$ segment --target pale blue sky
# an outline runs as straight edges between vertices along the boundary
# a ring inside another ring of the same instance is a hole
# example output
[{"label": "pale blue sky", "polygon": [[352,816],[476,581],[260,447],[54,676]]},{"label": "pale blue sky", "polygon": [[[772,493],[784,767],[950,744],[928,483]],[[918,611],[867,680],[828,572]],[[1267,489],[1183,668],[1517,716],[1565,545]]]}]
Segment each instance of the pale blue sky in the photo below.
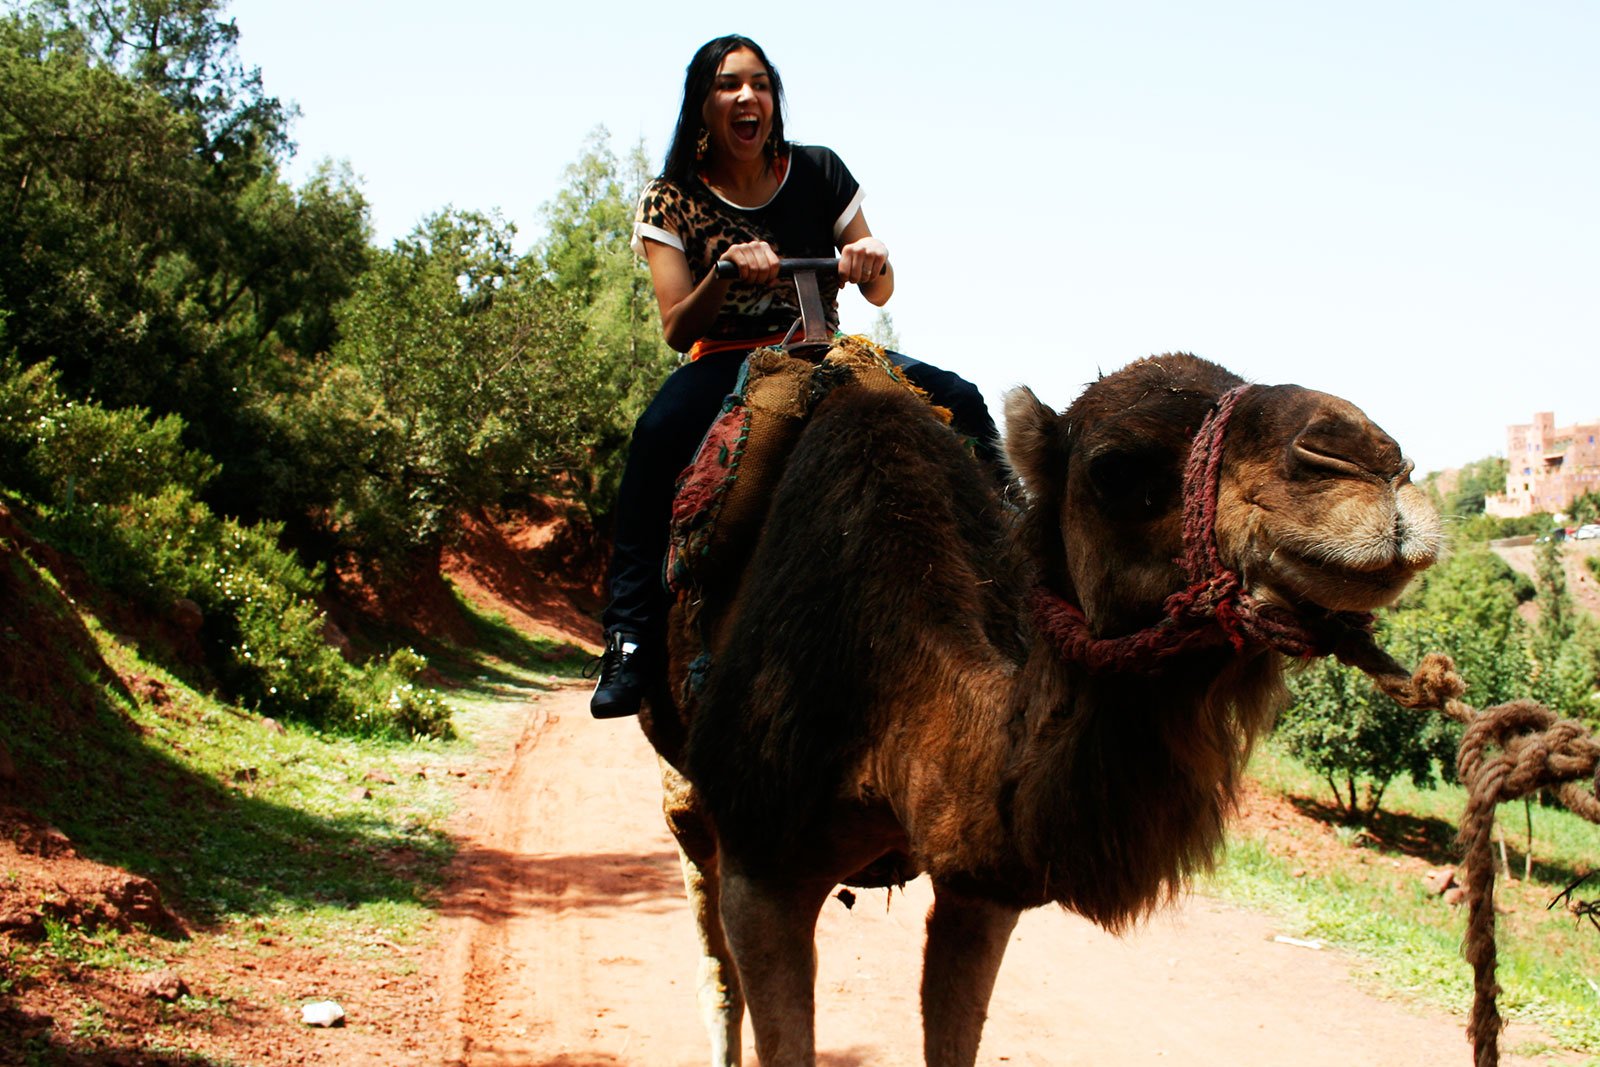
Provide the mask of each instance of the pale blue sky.
[{"label": "pale blue sky", "polygon": [[[889,308],[905,350],[977,381],[996,409],[1004,389],[1023,381],[1059,409],[1098,373],[1150,353],[1188,349],[1260,382],[1293,382],[1338,393],[1362,405],[1428,471],[1504,451],[1504,426],[1552,409],[1561,425],[1600,417],[1600,2],[1370,2],[915,3],[727,6],[625,2],[234,0],[244,60],[262,68],[268,91],[300,105],[295,181],[324,156],[347,160],[362,181],[384,244],[443,206],[502,210],[529,239],[590,129],[604,124],[619,152],[641,139],[658,167],[675,117],[685,63],[704,39],[735,31],[760,41],[786,80],[790,137],[835,148],[865,186],[867,219],[890,248],[900,282]],[[866,330],[873,314],[850,290],[843,325]]]}]

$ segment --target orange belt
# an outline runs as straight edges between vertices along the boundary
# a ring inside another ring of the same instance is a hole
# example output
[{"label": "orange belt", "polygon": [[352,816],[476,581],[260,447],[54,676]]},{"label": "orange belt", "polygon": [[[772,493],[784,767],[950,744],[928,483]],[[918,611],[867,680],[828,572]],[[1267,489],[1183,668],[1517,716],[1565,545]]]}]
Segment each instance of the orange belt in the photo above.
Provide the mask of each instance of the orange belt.
[{"label": "orange belt", "polygon": [[696,341],[686,354],[688,361],[692,362],[704,356],[719,352],[742,349],[752,349],[780,345],[788,334],[784,331],[763,337],[753,338],[714,340],[703,338]]}]

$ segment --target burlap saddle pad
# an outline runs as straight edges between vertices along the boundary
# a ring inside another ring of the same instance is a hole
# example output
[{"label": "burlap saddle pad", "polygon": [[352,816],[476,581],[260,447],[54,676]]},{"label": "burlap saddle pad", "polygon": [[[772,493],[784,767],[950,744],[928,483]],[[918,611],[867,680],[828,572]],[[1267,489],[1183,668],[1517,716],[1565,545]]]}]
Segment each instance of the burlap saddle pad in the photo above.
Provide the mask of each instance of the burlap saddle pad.
[{"label": "burlap saddle pad", "polygon": [[[679,594],[713,584],[719,573],[736,572],[743,564],[764,521],[772,493],[784,469],[793,446],[818,400],[842,384],[874,390],[907,390],[925,398],[886,357],[880,347],[862,336],[841,337],[819,364],[772,348],[758,349],[747,358],[734,391],[707,432],[691,464],[678,477],[664,577],[670,589]],[[950,413],[934,408],[947,422]]]}]

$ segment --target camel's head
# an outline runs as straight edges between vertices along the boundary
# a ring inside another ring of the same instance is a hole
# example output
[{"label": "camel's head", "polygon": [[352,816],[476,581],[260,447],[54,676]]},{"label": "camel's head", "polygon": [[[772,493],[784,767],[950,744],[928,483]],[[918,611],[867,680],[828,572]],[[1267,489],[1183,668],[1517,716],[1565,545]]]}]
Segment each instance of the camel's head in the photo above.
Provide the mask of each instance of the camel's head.
[{"label": "camel's head", "polygon": [[[1066,413],[1055,415],[1024,388],[1007,396],[1007,453],[1030,496],[1032,536],[1048,582],[1076,596],[1097,635],[1112,636],[1145,626],[1168,595],[1184,587],[1184,472],[1197,431],[1222,395],[1242,381],[1221,367],[1185,354],[1144,359],[1091,385]],[[1240,575],[1248,592],[1261,600],[1298,608],[1364,612],[1391,602],[1415,574],[1435,562],[1442,544],[1438,517],[1409,479],[1411,468],[1395,442],[1354,406],[1336,397],[1293,386],[1254,386],[1240,395],[1222,438],[1214,528],[1220,564]]]}]

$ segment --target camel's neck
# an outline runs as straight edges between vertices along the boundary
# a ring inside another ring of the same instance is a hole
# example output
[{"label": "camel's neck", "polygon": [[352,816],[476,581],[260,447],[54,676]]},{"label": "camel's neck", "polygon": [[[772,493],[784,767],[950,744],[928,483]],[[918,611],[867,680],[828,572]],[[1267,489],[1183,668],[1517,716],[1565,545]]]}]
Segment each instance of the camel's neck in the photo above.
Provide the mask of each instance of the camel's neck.
[{"label": "camel's neck", "polygon": [[[1219,847],[1250,744],[1276,711],[1282,692],[1277,656],[1264,653],[1243,658],[1222,651],[1189,655],[1160,677],[1135,672],[1096,675],[1065,665],[1041,649],[1014,678],[1015,705],[989,728],[994,745],[969,748],[975,765],[954,775],[1003,782],[994,802],[992,836],[974,840],[965,870],[998,891],[1024,904],[1057,901],[1112,929],[1123,927],[1176,892],[1189,876],[1208,867]],[[975,822],[966,830],[970,840],[984,829]]]}]

